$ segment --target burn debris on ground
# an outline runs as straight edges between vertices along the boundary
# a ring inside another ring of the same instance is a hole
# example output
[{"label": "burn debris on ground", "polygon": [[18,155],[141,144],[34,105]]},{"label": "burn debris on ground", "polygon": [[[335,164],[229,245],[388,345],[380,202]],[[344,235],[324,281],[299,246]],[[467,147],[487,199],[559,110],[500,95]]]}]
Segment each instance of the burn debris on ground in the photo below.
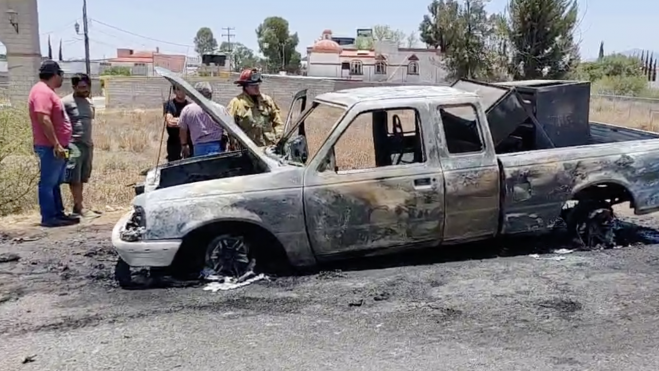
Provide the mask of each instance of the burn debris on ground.
[{"label": "burn debris on ground", "polygon": [[584,250],[609,249],[618,246],[626,246],[642,244],[659,244],[659,231],[624,221],[618,218],[610,207],[600,207],[585,213],[578,214],[568,225],[576,229],[574,232],[575,237],[573,241],[577,249]]},{"label": "burn debris on ground", "polygon": [[16,262],[20,260],[20,256],[16,254],[12,253],[0,253],[0,263],[3,263]]}]

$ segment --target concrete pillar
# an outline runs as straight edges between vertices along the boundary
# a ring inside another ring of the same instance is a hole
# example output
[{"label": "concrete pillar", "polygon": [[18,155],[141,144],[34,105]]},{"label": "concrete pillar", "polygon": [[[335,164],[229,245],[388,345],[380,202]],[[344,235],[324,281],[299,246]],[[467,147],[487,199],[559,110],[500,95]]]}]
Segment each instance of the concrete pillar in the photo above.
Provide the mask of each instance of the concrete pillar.
[{"label": "concrete pillar", "polygon": [[[0,40],[5,46],[7,50],[8,72],[9,77],[8,94],[13,106],[18,106],[26,104],[29,91],[38,80],[38,69],[42,60],[39,35],[38,14],[37,0],[0,0]],[[18,33],[10,21],[8,11],[15,10],[18,26]]]}]

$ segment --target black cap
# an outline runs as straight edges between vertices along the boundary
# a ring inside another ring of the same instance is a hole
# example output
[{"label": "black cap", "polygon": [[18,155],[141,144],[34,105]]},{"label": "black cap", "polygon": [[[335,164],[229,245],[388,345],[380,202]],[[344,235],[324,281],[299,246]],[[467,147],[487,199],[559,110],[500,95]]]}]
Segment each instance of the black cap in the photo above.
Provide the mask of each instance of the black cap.
[{"label": "black cap", "polygon": [[63,73],[63,70],[62,70],[57,62],[53,60],[47,60],[43,61],[39,69],[39,73],[61,74]]}]

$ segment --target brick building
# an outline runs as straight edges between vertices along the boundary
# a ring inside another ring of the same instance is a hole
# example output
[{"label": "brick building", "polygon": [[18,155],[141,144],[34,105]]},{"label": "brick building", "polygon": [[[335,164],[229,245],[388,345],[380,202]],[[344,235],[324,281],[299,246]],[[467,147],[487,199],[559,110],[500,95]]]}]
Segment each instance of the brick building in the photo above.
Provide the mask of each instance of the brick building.
[{"label": "brick building", "polygon": [[105,69],[113,67],[126,67],[131,69],[131,74],[135,76],[154,76],[154,67],[162,67],[176,73],[184,73],[186,68],[186,55],[181,55],[160,53],[159,47],[154,51],[136,51],[132,49],[120,48],[117,51],[117,56],[100,64],[100,73]]},{"label": "brick building", "polygon": [[40,47],[37,0],[0,0],[0,40],[5,46],[7,51],[8,89],[9,99],[14,103],[25,104],[30,89],[38,80],[38,71],[42,58]]}]

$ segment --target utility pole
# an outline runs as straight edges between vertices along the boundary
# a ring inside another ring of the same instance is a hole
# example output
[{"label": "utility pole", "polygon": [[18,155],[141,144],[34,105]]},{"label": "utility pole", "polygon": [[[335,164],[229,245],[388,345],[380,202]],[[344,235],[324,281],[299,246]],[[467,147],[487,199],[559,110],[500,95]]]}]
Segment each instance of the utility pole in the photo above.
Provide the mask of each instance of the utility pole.
[{"label": "utility pole", "polygon": [[[90,55],[89,44],[88,29],[87,6],[87,0],[83,0],[83,10],[82,8],[83,16],[83,33],[84,37],[85,57],[86,74],[91,77]],[[76,34],[80,35],[80,26],[77,21],[75,24],[75,30]]]},{"label": "utility pole", "polygon": [[88,29],[87,6],[87,0],[83,0],[83,26],[84,38],[85,56],[86,74],[91,77],[90,53],[89,44]]},{"label": "utility pole", "polygon": [[231,42],[231,38],[236,36],[230,32],[236,29],[232,27],[221,28],[227,33],[221,35],[227,38],[229,57],[229,71],[233,71],[233,47]]}]

